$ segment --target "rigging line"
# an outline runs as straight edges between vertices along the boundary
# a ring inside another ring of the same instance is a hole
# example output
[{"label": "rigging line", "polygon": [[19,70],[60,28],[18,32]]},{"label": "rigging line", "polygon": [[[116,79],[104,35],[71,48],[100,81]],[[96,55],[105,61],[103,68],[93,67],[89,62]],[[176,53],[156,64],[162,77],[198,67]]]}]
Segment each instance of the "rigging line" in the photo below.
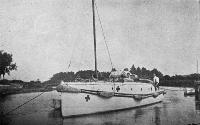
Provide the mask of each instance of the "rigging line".
[{"label": "rigging line", "polygon": [[111,58],[109,50],[105,36],[105,35],[101,21],[100,17],[96,3],[95,1],[95,7],[97,11],[98,19],[100,23],[102,33],[104,40],[107,50],[109,57],[110,62],[113,69],[113,64]]},{"label": "rigging line", "polygon": [[[13,109],[2,115],[5,116],[11,113],[12,112],[13,112],[18,109],[25,105],[26,104],[37,98],[46,92],[47,91],[45,91],[41,93],[29,100],[20,105]],[[47,86],[43,89],[45,90],[48,86]]]},{"label": "rigging line", "polygon": [[71,65],[72,60],[74,52],[75,45],[76,41],[75,41],[73,45],[72,53],[70,59],[68,67],[69,68],[67,69],[68,71]]},{"label": "rigging line", "polygon": [[81,69],[82,68],[84,68],[85,61],[84,56],[85,58],[85,53],[84,52],[86,48],[84,45],[83,45],[81,49],[81,54],[80,61],[81,59],[80,64],[78,68],[79,72]]}]

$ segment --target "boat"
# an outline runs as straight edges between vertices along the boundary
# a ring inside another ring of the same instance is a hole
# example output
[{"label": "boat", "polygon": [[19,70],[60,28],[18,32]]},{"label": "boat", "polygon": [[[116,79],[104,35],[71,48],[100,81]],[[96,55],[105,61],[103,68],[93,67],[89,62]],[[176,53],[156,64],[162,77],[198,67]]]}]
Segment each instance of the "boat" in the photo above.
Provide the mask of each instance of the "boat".
[{"label": "boat", "polygon": [[[91,114],[108,112],[112,111],[129,109],[134,108],[138,108],[138,107],[150,105],[162,102],[165,92],[164,90],[155,89],[155,87],[150,80],[141,80],[135,75],[126,70],[120,72],[120,76],[116,71],[111,72],[110,80],[106,81],[99,81],[98,78],[96,49],[96,45],[95,18],[95,0],[92,0],[93,24],[94,47],[95,69],[95,77],[93,80],[85,81],[69,82],[63,83],[57,86],[56,90],[61,93],[61,99],[60,103],[61,113],[63,117],[71,117]],[[56,106],[57,108],[60,106]],[[58,101],[53,101],[56,102]]]},{"label": "boat", "polygon": [[193,88],[185,88],[184,91],[184,96],[195,95],[195,89]]}]

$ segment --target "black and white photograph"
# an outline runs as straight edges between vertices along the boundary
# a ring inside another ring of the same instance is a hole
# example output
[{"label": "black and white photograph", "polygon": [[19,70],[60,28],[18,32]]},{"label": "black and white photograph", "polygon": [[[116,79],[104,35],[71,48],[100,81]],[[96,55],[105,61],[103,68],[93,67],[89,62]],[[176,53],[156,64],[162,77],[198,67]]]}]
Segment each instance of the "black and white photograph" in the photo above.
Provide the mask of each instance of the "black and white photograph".
[{"label": "black and white photograph", "polygon": [[200,125],[200,0],[0,0],[0,125]]}]

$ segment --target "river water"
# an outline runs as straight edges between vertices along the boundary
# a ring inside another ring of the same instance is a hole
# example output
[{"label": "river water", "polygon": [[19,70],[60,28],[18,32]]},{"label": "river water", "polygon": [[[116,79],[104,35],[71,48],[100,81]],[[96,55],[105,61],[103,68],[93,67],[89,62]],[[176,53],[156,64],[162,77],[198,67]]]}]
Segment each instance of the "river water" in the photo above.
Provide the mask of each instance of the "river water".
[{"label": "river water", "polygon": [[[163,101],[163,102],[153,105],[135,109],[119,111],[107,113],[91,115],[84,116],[72,118],[68,118],[62,119],[60,110],[55,110],[51,107],[51,103],[53,98],[59,98],[60,94],[55,91],[49,92],[44,93],[39,97],[18,109],[12,112],[6,116],[0,118],[0,124],[13,125],[38,125],[36,124],[45,125],[78,125],[76,124],[85,125],[92,125],[96,124],[97,125],[101,124],[106,125],[127,125],[131,124],[140,125],[181,125],[196,124],[200,124],[200,102],[196,101],[194,96],[190,96],[184,97],[183,88],[171,87],[163,87],[167,92]],[[7,96],[3,98],[0,98],[0,111],[5,113],[15,108],[21,104],[36,96],[41,93],[26,93],[24,94],[19,94]]]}]

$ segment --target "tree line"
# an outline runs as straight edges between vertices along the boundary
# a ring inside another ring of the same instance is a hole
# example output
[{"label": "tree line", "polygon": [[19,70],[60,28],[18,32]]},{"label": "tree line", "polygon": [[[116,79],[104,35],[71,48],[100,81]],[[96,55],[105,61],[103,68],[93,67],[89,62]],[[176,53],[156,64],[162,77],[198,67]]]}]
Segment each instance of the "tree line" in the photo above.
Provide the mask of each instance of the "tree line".
[{"label": "tree line", "polygon": [[[200,74],[196,74],[184,75],[177,75],[171,76],[167,75],[163,75],[160,71],[155,68],[151,70],[146,69],[145,67],[135,67],[135,65],[131,65],[133,66],[129,68],[125,68],[124,70],[129,70],[132,74],[136,74],[139,78],[148,79],[152,80],[153,78],[153,74],[156,74],[160,79],[160,85],[169,86],[192,86],[194,85],[194,81],[199,80],[200,80]],[[10,80],[12,81],[6,80],[0,81],[0,84],[21,81],[18,83],[22,84],[26,84],[26,86],[33,85],[34,88],[35,84],[37,86],[42,86],[38,84],[49,84],[53,85],[60,84],[61,81],[67,82],[71,82],[82,79],[82,80],[89,81],[87,80],[93,79],[93,77],[95,73],[93,70],[81,70],[77,72],[62,72],[54,74],[50,79],[42,83],[38,80],[36,81],[24,82],[20,80]],[[0,80],[2,75],[3,79],[4,79],[5,74],[9,75],[11,71],[16,70],[17,70],[17,66],[16,63],[13,62],[12,54],[5,52],[2,50],[0,50]],[[98,70],[98,78],[99,80],[108,81],[109,79],[110,72],[99,72]],[[116,69],[112,69],[111,71],[116,71]]]},{"label": "tree line", "polygon": [[[129,70],[132,74],[136,74],[139,78],[152,80],[153,78],[153,74],[156,74],[160,79],[160,85],[163,86],[175,86],[190,87],[194,86],[194,82],[198,80],[200,80],[200,74],[179,75],[170,76],[168,75],[163,75],[159,70],[155,68],[151,70],[149,70],[144,67],[135,67],[133,64],[132,66]],[[77,78],[84,79],[92,79],[93,74],[95,74],[96,73],[92,70],[86,70],[82,71],[82,70],[75,73],[76,72],[62,72],[54,74],[50,79],[50,80],[44,82],[44,83],[53,84],[60,84],[61,81],[68,82],[74,82]],[[98,72],[99,80],[108,81],[109,79],[110,72]],[[112,69],[112,71],[115,71],[117,69]],[[128,69],[127,67],[126,69]]]},{"label": "tree line", "polygon": [[160,71],[155,68],[153,70],[149,70],[144,67],[141,68],[139,67],[136,68],[134,65],[134,63],[130,69],[130,71],[133,75],[134,74],[138,75],[139,78],[152,79],[153,75],[154,74],[160,78],[164,77],[163,76],[163,75]]},{"label": "tree line", "polygon": [[[54,74],[49,80],[44,82],[44,83],[51,84],[57,84],[61,82],[61,81],[68,82],[73,82],[80,79],[87,81],[89,81],[91,78],[92,80],[95,73],[95,71],[91,70],[80,70],[82,71],[74,72],[62,72]],[[163,76],[163,74],[155,68],[153,70],[149,70],[143,67],[142,68],[138,67],[136,68],[133,64],[132,67],[130,69],[126,68],[123,70],[128,70],[133,74],[137,75],[139,78],[148,79],[152,80],[153,78],[153,74],[155,74],[159,77],[162,78]],[[99,72],[98,70],[98,80],[107,81],[109,80],[109,77],[111,72]],[[116,71],[116,69],[112,69],[112,71]]]}]

